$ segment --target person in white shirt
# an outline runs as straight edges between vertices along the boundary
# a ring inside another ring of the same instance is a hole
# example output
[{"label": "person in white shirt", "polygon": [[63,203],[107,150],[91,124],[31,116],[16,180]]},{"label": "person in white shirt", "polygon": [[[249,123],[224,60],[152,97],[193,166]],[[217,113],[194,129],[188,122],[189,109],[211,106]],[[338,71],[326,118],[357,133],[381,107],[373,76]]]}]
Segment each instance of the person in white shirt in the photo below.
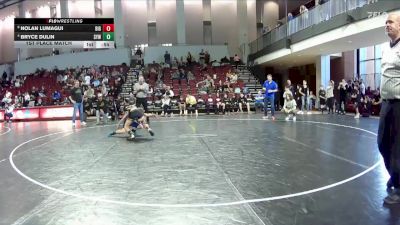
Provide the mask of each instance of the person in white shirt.
[{"label": "person in white shirt", "polygon": [[91,78],[89,74],[86,74],[84,78],[85,80],[85,84],[86,86],[90,86],[91,82]]},{"label": "person in white shirt", "polygon": [[379,150],[384,160],[384,163],[390,177],[386,185],[390,193],[383,201],[387,204],[400,204],[400,128],[400,45],[400,13],[391,13],[387,18],[385,24],[385,31],[390,40],[390,44],[384,45],[382,50],[381,81],[380,90],[382,102],[380,115],[377,141]]},{"label": "person in white shirt", "polygon": [[326,94],[328,110],[328,114],[332,113],[333,115],[334,113],[333,107],[334,103],[334,96],[333,92],[334,88],[334,81],[332,80],[330,80],[330,82],[328,86],[327,85]]},{"label": "person in white shirt", "polygon": [[13,116],[14,104],[7,104],[5,110],[5,122],[10,123],[11,123],[11,119]]},{"label": "person in white shirt", "polygon": [[146,113],[148,112],[148,108],[147,99],[149,90],[149,86],[145,81],[143,76],[139,76],[138,82],[134,84],[133,91],[134,94],[136,98],[136,107],[140,107],[142,106]]},{"label": "person in white shirt", "polygon": [[163,108],[162,116],[163,114],[166,118],[170,113],[172,118],[171,105],[171,100],[170,95],[165,94],[165,96],[164,94],[161,103],[162,101],[162,110]]},{"label": "person in white shirt", "polygon": [[364,84],[362,79],[361,78],[359,84],[361,95],[364,96],[365,96],[366,90],[365,84]]}]

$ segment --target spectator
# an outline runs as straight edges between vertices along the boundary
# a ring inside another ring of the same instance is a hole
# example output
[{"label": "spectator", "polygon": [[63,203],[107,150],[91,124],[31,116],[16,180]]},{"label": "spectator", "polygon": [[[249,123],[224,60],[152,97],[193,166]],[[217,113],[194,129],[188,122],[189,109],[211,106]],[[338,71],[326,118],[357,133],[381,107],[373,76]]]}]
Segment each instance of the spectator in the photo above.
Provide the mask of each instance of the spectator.
[{"label": "spectator", "polygon": [[35,103],[35,106],[43,106],[44,105],[41,97],[39,97]]},{"label": "spectator", "polygon": [[372,105],[380,105],[382,101],[381,102],[381,98],[380,94],[379,89],[378,89],[374,91],[373,96]]},{"label": "spectator", "polygon": [[172,80],[180,80],[180,71],[183,69],[180,69],[172,73],[172,77],[171,75]]},{"label": "spectator", "polygon": [[240,112],[243,113],[243,106],[246,106],[247,112],[249,115],[250,113],[250,104],[247,98],[247,96],[245,96],[245,95],[241,93],[239,96],[240,96],[239,100],[239,104],[238,104]]},{"label": "spectator", "polygon": [[235,101],[235,99],[231,96],[233,95],[229,95],[225,93],[224,96],[224,113],[228,114],[228,115],[232,113],[234,109]]},{"label": "spectator", "polygon": [[353,101],[356,114],[355,114],[354,118],[358,119],[360,116],[359,109],[361,101],[361,97],[362,97],[361,91],[360,91],[358,86],[354,86],[354,88],[351,98],[352,96],[352,101]]},{"label": "spectator", "polygon": [[69,101],[68,97],[65,97],[62,103],[60,104],[65,105],[71,104],[70,103],[70,99]]},{"label": "spectator", "polygon": [[326,94],[328,110],[328,114],[332,113],[333,115],[334,113],[334,108],[333,110],[334,102],[334,92],[333,94],[334,86],[334,81],[332,80],[330,80],[328,87],[327,85]]},{"label": "spectator", "polygon": [[187,115],[186,108],[185,99],[183,95],[180,95],[178,106],[179,106],[179,115]]},{"label": "spectator", "polygon": [[285,88],[285,90],[283,94],[284,104],[288,98],[287,99],[287,95],[292,94],[292,92],[290,90],[290,86],[287,85]]},{"label": "spectator", "polygon": [[231,86],[231,82],[230,84],[229,79],[230,78],[226,77],[224,82],[222,84],[222,80],[219,81],[220,86],[222,90],[222,92],[229,92],[229,93],[233,92],[233,90]]},{"label": "spectator", "polygon": [[213,110],[215,113],[216,114],[215,106],[213,96],[212,98],[211,94],[209,94],[206,102],[206,114],[209,115],[210,110]]},{"label": "spectator", "polygon": [[52,100],[53,98],[53,104],[59,104],[61,99],[61,93],[57,90],[56,89],[53,93]]},{"label": "spectator", "polygon": [[95,98],[94,91],[91,85],[90,84],[86,90],[85,89],[84,95],[88,97],[90,99],[91,99]]},{"label": "spectator", "polygon": [[25,92],[24,97],[23,107],[28,107],[29,103],[31,100],[31,95],[27,92]]},{"label": "spectator", "polygon": [[168,52],[167,50],[164,55],[164,62],[167,64],[171,67],[171,57],[169,53]]},{"label": "spectator", "polygon": [[162,95],[166,95],[170,97],[171,98],[175,97],[174,96],[174,92],[171,90],[170,86],[166,86],[165,84],[165,93]]},{"label": "spectator", "polygon": [[108,96],[108,91],[107,86],[103,84],[101,87],[101,92],[103,96]]},{"label": "spectator", "polygon": [[86,122],[88,117],[91,116],[95,115],[95,109],[93,108],[93,104],[92,99],[88,98],[88,96],[84,95],[83,103],[84,117],[84,121]]},{"label": "spectator", "polygon": [[208,65],[210,64],[210,55],[207,50],[206,52],[205,50],[205,54],[204,61],[205,59],[205,64]]},{"label": "spectator", "polygon": [[63,75],[62,77],[61,73],[58,73],[57,78],[56,76],[56,80],[57,84],[62,84],[63,80]]},{"label": "spectator", "polygon": [[[195,113],[195,115],[198,116],[197,103],[196,99],[193,95],[189,94],[186,97],[186,108],[188,112],[189,110],[191,117],[193,113],[194,111]],[[187,113],[186,111],[185,114]]]},{"label": "spectator", "polygon": [[86,86],[90,86],[91,82],[91,78],[89,74],[87,74],[84,76],[85,84]]},{"label": "spectator", "polygon": [[224,113],[224,107],[225,109],[223,98],[221,98],[219,91],[216,95],[215,101],[216,103],[215,102],[216,108],[216,112],[217,114]]},{"label": "spectator", "polygon": [[237,70],[240,63],[240,58],[236,53],[234,57],[234,61],[236,68]]},{"label": "spectator", "polygon": [[368,86],[365,93],[366,96],[372,96],[373,94],[371,90],[371,88],[372,87]]},{"label": "spectator", "polygon": [[314,108],[313,107],[315,104],[316,97],[313,93],[313,91],[310,91],[310,95],[307,97],[309,98],[308,101],[309,106],[308,107],[310,111]]},{"label": "spectator", "polygon": [[278,86],[275,81],[272,80],[272,75],[270,74],[267,75],[267,80],[264,82],[263,86],[263,90],[265,90],[264,103],[264,119],[268,119],[268,114],[267,116],[268,108],[268,104],[270,104],[271,110],[272,120],[275,120],[274,114],[275,112],[275,103],[274,98],[275,100],[275,94],[278,90]]},{"label": "spectator", "polygon": [[114,98],[117,98],[118,94],[119,94],[115,88],[113,87],[115,86],[110,86],[110,88],[108,92],[108,96],[110,96]]},{"label": "spectator", "polygon": [[2,75],[2,80],[6,80],[8,75],[7,76],[7,72],[5,70]]},{"label": "spectator", "polygon": [[195,80],[195,77],[193,73],[189,70],[187,74],[187,78],[188,82],[192,80]]},{"label": "spectator", "polygon": [[286,88],[287,86],[289,90],[292,94],[292,97],[296,96],[295,95],[295,89],[292,84],[291,81],[292,80],[287,80]]},{"label": "spectator", "polygon": [[263,104],[264,100],[264,97],[260,89],[255,97],[255,112],[256,114],[258,110],[262,111],[264,103]]},{"label": "spectator", "polygon": [[230,77],[230,83],[234,84],[237,83],[238,77],[237,73],[232,73]]},{"label": "spectator", "polygon": [[369,117],[371,115],[372,111],[372,103],[369,97],[370,96],[366,96],[361,100],[360,104],[359,111],[362,117]]},{"label": "spectator", "polygon": [[296,102],[293,98],[292,94],[287,94],[286,97],[285,102],[283,108],[283,112],[284,112],[286,116],[285,120],[288,121],[289,121],[291,115],[293,117],[293,121],[296,121],[296,110],[297,106]]},{"label": "spectator", "polygon": [[185,69],[180,69],[179,78],[179,80],[186,80],[186,82],[188,82],[188,78],[184,70]]},{"label": "spectator", "polygon": [[361,78],[359,82],[359,86],[360,94],[363,96],[365,96],[366,92],[366,89],[365,84],[364,84],[362,79]]},{"label": "spectator", "polygon": [[139,48],[141,47],[137,48],[135,55],[140,56],[138,57],[142,58],[142,53],[143,55],[141,48]]},{"label": "spectator", "polygon": [[302,104],[301,111],[298,113],[303,114],[305,110],[308,114],[312,112],[309,112],[309,97],[310,91],[306,80],[303,80],[303,85],[300,89],[299,92],[301,96],[301,102]]},{"label": "spectator", "polygon": [[230,62],[230,61],[226,56],[222,58],[221,59],[220,61],[221,65],[222,65],[231,63]]},{"label": "spectator", "polygon": [[80,112],[79,113],[81,125],[85,126],[86,124],[86,123],[83,119],[83,97],[82,93],[83,94],[82,90],[80,86],[80,83],[77,79],[74,84],[74,88],[72,88],[70,94],[69,99],[73,104],[73,105],[72,126],[75,127],[76,111]]},{"label": "spectator", "polygon": [[99,94],[98,97],[96,111],[96,121],[97,121],[96,125],[99,125],[100,123],[100,117],[104,118],[103,119],[103,123],[107,123],[108,117],[108,110],[109,106],[107,101],[104,98],[102,94]]},{"label": "spectator", "polygon": [[5,122],[10,123],[11,123],[11,118],[13,117],[13,113],[15,106],[16,105],[9,103],[11,104],[6,104],[5,108],[5,112],[4,119],[5,117]]},{"label": "spectator", "polygon": [[340,82],[338,87],[339,91],[339,113],[342,113],[340,114],[345,115],[346,100],[347,96],[347,85],[344,79]]},{"label": "spectator", "polygon": [[199,54],[199,61],[200,65],[204,65],[205,63],[205,54],[203,48]]},{"label": "spectator", "polygon": [[179,64],[179,61],[175,56],[171,64],[171,68],[173,69],[177,69]]},{"label": "spectator", "polygon": [[288,13],[287,20],[288,18],[288,22],[292,20],[293,20],[293,16],[292,13]]},{"label": "spectator", "polygon": [[162,101],[162,105],[161,105],[163,110],[162,115],[164,115],[166,117],[169,115],[173,116],[171,108],[171,97],[170,95],[166,93],[167,94],[163,95]]},{"label": "spectator", "polygon": [[321,85],[319,92],[319,102],[321,113],[323,114],[324,109],[325,111],[326,103],[326,92],[323,85]]},{"label": "spectator", "polygon": [[32,99],[36,101],[37,100],[35,99],[39,97],[39,93],[34,85],[31,90],[30,96],[31,94],[32,98]]},{"label": "spectator", "polygon": [[201,87],[201,91],[206,92],[204,93],[209,93],[213,92],[215,85],[214,86],[214,81],[211,77],[210,75],[207,75],[205,80],[202,81],[196,84],[196,88],[197,86],[198,88],[199,84],[203,84],[202,89]]},{"label": "spectator", "polygon": [[193,58],[190,52],[189,51],[186,58],[188,66],[191,66],[192,64]]},{"label": "spectator", "polygon": [[21,82],[18,76],[15,81],[14,87],[15,85],[16,88],[20,88],[21,86]]},{"label": "spectator", "polygon": [[45,98],[47,93],[44,86],[42,86],[40,91],[39,92],[39,96],[43,98],[44,96]]},{"label": "spectator", "polygon": [[303,5],[301,5],[300,8],[299,12],[301,17],[300,18],[300,29],[303,29],[307,27],[308,25],[308,9]]}]

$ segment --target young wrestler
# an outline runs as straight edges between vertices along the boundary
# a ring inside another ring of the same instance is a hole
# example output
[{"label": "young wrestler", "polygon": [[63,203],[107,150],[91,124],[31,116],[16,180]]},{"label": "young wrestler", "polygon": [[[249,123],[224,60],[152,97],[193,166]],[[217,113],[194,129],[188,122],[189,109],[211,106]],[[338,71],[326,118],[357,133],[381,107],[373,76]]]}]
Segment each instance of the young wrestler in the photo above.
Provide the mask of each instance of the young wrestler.
[{"label": "young wrestler", "polygon": [[118,128],[120,124],[124,121],[124,127],[120,129],[118,129],[110,134],[109,136],[112,136],[116,134],[122,134],[127,133],[130,135],[129,139],[134,139],[135,137],[135,133],[137,129],[143,129],[141,128],[147,129],[150,135],[154,137],[154,133],[150,127],[147,122],[147,118],[155,116],[156,115],[145,113],[144,109],[140,108],[137,108],[132,102],[128,110],[120,121],[118,122],[117,127]]},{"label": "young wrestler", "polygon": [[286,101],[284,102],[284,106],[282,111],[284,112],[286,116],[285,120],[288,121],[290,118],[290,116],[293,116],[293,121],[296,121],[296,109],[297,105],[295,100],[293,98],[292,94],[287,94],[286,97]]}]

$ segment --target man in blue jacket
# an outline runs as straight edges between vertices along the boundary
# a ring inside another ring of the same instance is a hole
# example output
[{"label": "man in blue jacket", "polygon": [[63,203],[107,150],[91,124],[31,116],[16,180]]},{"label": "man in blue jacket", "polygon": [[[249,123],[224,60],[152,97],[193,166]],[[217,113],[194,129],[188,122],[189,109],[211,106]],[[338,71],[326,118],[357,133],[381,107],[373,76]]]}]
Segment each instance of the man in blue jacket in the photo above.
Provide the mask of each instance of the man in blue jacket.
[{"label": "man in blue jacket", "polygon": [[278,90],[278,86],[275,81],[272,80],[272,75],[270,74],[267,75],[267,80],[264,82],[263,87],[264,92],[265,90],[264,99],[264,119],[268,119],[268,112],[267,107],[269,102],[271,106],[271,110],[272,120],[275,120],[274,114],[275,112],[275,104],[274,97],[275,99],[275,94]]}]

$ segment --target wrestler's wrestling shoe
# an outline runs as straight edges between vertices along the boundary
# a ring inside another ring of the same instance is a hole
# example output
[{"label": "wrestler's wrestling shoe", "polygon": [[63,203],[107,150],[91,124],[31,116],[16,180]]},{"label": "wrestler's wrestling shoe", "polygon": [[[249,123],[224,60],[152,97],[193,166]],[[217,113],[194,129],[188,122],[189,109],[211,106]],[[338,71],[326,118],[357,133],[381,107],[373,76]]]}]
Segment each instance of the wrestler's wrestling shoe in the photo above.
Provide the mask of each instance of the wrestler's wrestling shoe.
[{"label": "wrestler's wrestling shoe", "polygon": [[154,136],[155,134],[153,130],[151,129],[148,130],[148,131],[151,136]]},{"label": "wrestler's wrestling shoe", "polygon": [[133,130],[132,129],[129,133],[130,137],[128,138],[131,140],[135,138],[135,131]]}]

